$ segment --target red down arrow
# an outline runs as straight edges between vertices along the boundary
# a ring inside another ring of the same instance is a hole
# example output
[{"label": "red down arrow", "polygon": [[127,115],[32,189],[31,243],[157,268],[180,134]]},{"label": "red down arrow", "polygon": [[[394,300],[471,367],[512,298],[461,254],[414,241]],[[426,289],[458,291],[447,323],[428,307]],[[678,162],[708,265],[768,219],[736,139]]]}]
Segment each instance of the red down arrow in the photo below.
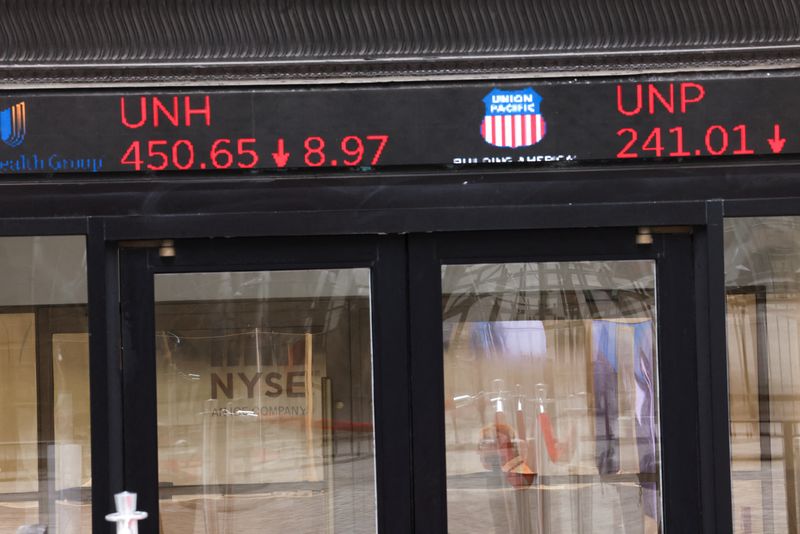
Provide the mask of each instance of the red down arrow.
[{"label": "red down arrow", "polygon": [[276,164],[279,168],[283,168],[287,165],[290,153],[284,151],[284,139],[279,137],[278,142],[278,151],[271,154]]},{"label": "red down arrow", "polygon": [[776,124],[774,126],[774,137],[768,140],[769,143],[774,154],[779,154],[783,149],[786,143],[786,139],[780,136],[780,125]]}]

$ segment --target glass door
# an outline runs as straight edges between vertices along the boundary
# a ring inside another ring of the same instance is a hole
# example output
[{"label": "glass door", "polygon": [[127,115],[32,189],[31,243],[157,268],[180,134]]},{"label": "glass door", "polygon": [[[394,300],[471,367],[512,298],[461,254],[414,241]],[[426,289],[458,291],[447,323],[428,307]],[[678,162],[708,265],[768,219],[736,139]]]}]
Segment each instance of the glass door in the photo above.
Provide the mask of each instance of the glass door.
[{"label": "glass door", "polygon": [[160,257],[157,249],[124,249],[123,254],[123,387],[125,402],[125,488],[140,494],[140,508],[151,515],[141,525],[142,531],[169,534],[273,532],[320,533],[373,533],[379,524],[390,523],[387,531],[409,529],[410,493],[409,452],[407,409],[406,355],[402,311],[387,305],[403,287],[403,246],[393,239],[321,239],[272,240],[177,241],[175,257]]},{"label": "glass door", "polygon": [[[412,330],[414,387],[421,374],[426,388],[413,390],[413,400],[429,404],[431,416],[422,422],[435,438],[426,465],[417,465],[417,525],[422,513],[438,524],[429,530],[461,534],[496,532],[526,534],[687,532],[697,528],[698,505],[684,500],[697,491],[695,409],[676,417],[692,391],[696,365],[690,322],[684,322],[693,312],[693,284],[685,270],[681,282],[671,272],[679,261],[690,262],[690,236],[660,236],[653,245],[636,246],[634,231],[587,232],[577,236],[566,232],[489,234],[420,239],[412,247],[412,268],[427,287],[416,299],[421,310],[424,298],[428,312]],[[442,339],[440,344],[424,347],[415,336]],[[427,431],[418,425],[416,435]]]}]

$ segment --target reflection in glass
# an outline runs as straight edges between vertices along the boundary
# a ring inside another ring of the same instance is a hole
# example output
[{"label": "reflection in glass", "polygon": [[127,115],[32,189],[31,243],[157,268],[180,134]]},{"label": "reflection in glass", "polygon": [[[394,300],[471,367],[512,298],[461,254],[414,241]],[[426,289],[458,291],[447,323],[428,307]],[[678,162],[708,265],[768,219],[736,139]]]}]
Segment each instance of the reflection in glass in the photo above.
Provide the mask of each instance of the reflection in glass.
[{"label": "reflection in glass", "polygon": [[83,534],[91,532],[91,467],[89,407],[89,363],[86,306],[86,282],[84,237],[0,237],[0,265],[4,274],[0,289],[0,404],[3,408],[0,412],[0,532],[15,533],[24,528],[38,529],[57,534]]},{"label": "reflection in glass", "polygon": [[277,532],[312,533],[374,533],[376,521],[372,411],[369,284],[368,269],[345,270],[172,274],[156,275],[157,380],[160,500],[162,532],[166,534]]},{"label": "reflection in glass", "polygon": [[660,476],[655,317],[654,263],[650,261],[450,265],[443,267],[443,307],[448,529],[449,533],[514,533],[525,534],[634,532],[647,534],[660,532]]},{"label": "reflection in glass", "polygon": [[800,481],[800,338],[800,218],[796,217],[727,219],[725,223],[725,248],[727,303],[727,332],[731,466],[734,532],[743,534],[782,532],[797,534],[800,511],[798,488]]}]

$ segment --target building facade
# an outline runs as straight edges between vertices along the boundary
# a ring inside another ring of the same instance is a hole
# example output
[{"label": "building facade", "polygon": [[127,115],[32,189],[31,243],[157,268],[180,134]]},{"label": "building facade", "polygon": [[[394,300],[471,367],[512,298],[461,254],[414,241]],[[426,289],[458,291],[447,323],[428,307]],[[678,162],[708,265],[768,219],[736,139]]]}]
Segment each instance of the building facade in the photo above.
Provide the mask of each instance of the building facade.
[{"label": "building facade", "polygon": [[0,533],[110,533],[115,492],[137,492],[143,533],[338,532],[423,533],[798,532],[800,468],[800,107],[800,7],[788,0],[664,2],[350,2],[4,0],[0,28],[0,394]]}]

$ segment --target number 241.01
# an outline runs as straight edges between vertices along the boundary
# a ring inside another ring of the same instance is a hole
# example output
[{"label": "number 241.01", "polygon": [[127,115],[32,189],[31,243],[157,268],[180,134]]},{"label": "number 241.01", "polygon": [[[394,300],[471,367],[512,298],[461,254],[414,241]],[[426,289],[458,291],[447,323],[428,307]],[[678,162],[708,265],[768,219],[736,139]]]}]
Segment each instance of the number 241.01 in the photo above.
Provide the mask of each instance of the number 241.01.
[{"label": "number 241.01", "polygon": [[[721,156],[728,150],[731,136],[726,128],[720,125],[712,125],[706,129],[703,149],[698,149],[693,153],[685,149],[684,142],[684,130],[682,126],[671,128],[667,132],[674,137],[675,150],[666,154],[670,157],[686,157],[704,155]],[[642,156],[663,157],[665,151],[663,140],[662,128],[658,127],[652,129],[640,146],[642,151],[647,151],[653,153]],[[632,159],[640,157],[637,152],[632,151],[639,139],[639,132],[632,128],[622,128],[616,133],[620,137],[629,137],[628,141],[616,156],[620,159]],[[751,155],[755,152],[747,146],[747,138],[746,125],[736,125],[732,130],[738,137],[739,147],[731,152],[732,155]]]}]

